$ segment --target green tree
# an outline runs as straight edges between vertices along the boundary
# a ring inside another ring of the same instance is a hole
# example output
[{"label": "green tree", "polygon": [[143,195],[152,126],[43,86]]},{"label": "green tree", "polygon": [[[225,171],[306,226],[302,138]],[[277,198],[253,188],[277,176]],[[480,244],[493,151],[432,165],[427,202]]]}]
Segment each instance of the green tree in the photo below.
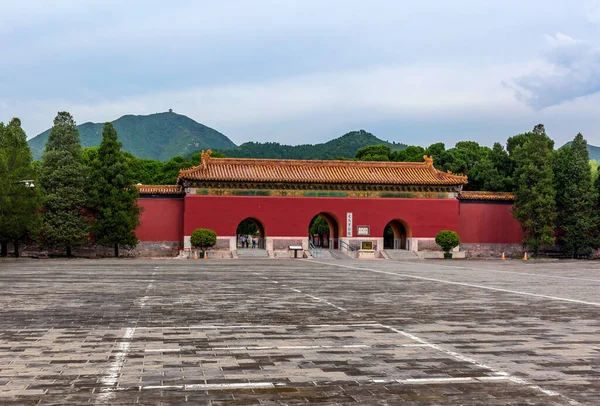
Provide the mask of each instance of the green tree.
[{"label": "green tree", "polygon": [[368,146],[361,148],[357,151],[355,155],[355,159],[361,161],[389,161],[392,153],[390,147],[386,145],[381,144],[379,145],[374,145]]},{"label": "green tree", "polygon": [[578,134],[570,145],[565,145],[556,152],[554,165],[557,213],[556,225],[558,230],[557,239],[558,246],[567,256],[576,258],[588,256],[597,245],[599,219],[596,205],[597,193],[593,186],[586,141],[581,134]]},{"label": "green tree", "polygon": [[215,232],[213,230],[201,228],[198,228],[193,231],[190,237],[190,242],[191,246],[195,248],[199,248],[205,253],[206,249],[211,247],[215,245],[217,241],[217,237]]},{"label": "green tree", "polygon": [[396,151],[391,155],[391,160],[398,162],[423,162],[423,157],[425,154],[425,149],[419,146],[409,146],[401,150]]},{"label": "green tree", "polygon": [[32,163],[32,156],[23,130],[19,119],[13,118],[7,126],[0,122],[0,247],[0,256],[7,256],[7,241],[13,241],[15,258],[19,256],[19,244],[23,239],[36,236],[39,231],[40,219],[38,213],[40,204],[38,191],[34,187],[36,178]]},{"label": "green tree", "polygon": [[139,243],[134,231],[140,224],[139,220],[141,209],[137,204],[138,192],[133,183],[126,160],[120,149],[121,145],[116,131],[111,123],[105,123],[103,129],[102,140],[97,152],[97,156],[91,163],[90,181],[89,182],[90,210],[94,217],[94,221],[91,230],[97,243],[113,246],[115,258],[119,256],[119,246],[134,247]]},{"label": "green tree", "polygon": [[47,142],[40,169],[40,184],[43,193],[42,216],[43,221],[42,236],[45,243],[50,246],[65,248],[67,257],[71,257],[73,248],[88,243],[89,225],[89,218],[85,211],[87,200],[85,188],[87,171],[82,162],[82,151],[78,131],[73,117],[67,112],[59,112],[56,118]]},{"label": "green tree", "polygon": [[319,235],[319,240],[323,245],[323,237],[326,233],[330,237],[330,230],[329,225],[325,219],[320,215],[316,215],[312,220],[309,226],[309,232],[310,236]]},{"label": "green tree", "polygon": [[512,210],[514,216],[520,224],[524,233],[523,245],[533,250],[533,255],[537,256],[540,248],[545,245],[551,245],[554,241],[554,224],[556,216],[555,195],[553,166],[553,141],[547,136],[543,125],[539,124],[526,136],[527,140],[521,145],[517,145],[512,152],[515,158],[515,175],[516,187],[515,196],[516,200]]},{"label": "green tree", "polygon": [[444,252],[449,253],[453,249],[459,245],[460,245],[460,240],[458,235],[455,231],[449,230],[442,230],[436,235],[435,240],[436,244],[440,246]]}]

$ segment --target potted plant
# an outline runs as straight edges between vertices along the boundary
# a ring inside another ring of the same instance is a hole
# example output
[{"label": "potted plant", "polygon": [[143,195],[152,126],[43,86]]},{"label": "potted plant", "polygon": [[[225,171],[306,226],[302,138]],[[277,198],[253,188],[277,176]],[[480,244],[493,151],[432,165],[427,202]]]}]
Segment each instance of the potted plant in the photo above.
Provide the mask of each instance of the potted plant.
[{"label": "potted plant", "polygon": [[204,258],[206,254],[206,249],[212,247],[216,244],[216,234],[213,230],[201,228],[198,228],[193,231],[190,238],[190,242],[192,247],[201,249],[200,258]]},{"label": "potted plant", "polygon": [[448,230],[442,230],[436,235],[435,240],[436,244],[440,246],[444,252],[444,259],[451,259],[452,255],[451,250],[458,246],[460,242],[458,234],[454,231]]}]

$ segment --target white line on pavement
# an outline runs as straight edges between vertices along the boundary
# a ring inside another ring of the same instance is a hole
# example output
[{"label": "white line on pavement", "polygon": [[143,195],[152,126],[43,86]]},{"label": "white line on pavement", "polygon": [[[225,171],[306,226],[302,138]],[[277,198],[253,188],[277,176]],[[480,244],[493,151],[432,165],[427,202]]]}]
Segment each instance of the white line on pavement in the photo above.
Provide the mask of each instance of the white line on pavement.
[{"label": "white line on pavement", "polygon": [[353,269],[390,275],[394,276],[428,281],[449,284],[470,287],[507,293],[525,296],[537,297],[542,298],[573,303],[582,304],[600,307],[600,303],[566,298],[547,295],[526,292],[480,285],[461,282],[451,281],[441,279],[424,277],[413,275],[398,273],[367,268],[363,268],[345,265],[320,262],[318,261],[304,260],[325,265],[335,266]]}]

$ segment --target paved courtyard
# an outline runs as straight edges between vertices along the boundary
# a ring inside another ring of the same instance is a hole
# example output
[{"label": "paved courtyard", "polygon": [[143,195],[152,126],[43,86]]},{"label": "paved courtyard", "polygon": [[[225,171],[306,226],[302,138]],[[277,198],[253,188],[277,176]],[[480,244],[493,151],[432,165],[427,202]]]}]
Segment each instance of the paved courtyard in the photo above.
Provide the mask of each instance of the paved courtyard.
[{"label": "paved courtyard", "polygon": [[482,405],[600,405],[600,262],[516,261],[424,261],[419,262],[311,260],[3,260],[0,266],[0,405],[130,404],[221,404],[234,405],[319,403],[323,404]]}]

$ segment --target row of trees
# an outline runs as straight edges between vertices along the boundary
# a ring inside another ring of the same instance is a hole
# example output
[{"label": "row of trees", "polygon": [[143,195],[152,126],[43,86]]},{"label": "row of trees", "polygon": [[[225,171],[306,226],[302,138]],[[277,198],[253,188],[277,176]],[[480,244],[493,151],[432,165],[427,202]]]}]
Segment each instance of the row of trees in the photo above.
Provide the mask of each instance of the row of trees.
[{"label": "row of trees", "polygon": [[467,175],[470,181],[465,190],[505,191],[514,193],[516,200],[512,211],[524,232],[524,244],[536,256],[541,248],[556,244],[565,255],[571,257],[584,257],[589,255],[594,248],[600,247],[600,222],[599,213],[600,179],[594,180],[593,172],[596,168],[590,165],[586,139],[579,133],[572,142],[555,151],[554,142],[546,133],[544,126],[539,124],[532,131],[514,136],[507,140],[506,149],[498,142],[489,148],[470,141],[458,142],[454,148],[446,150],[444,144],[436,143],[426,148],[411,146],[395,153],[386,145],[371,146],[360,149],[355,156],[357,160],[422,162],[424,154],[433,156],[436,168]]},{"label": "row of trees", "polygon": [[[73,118],[68,112],[61,112],[56,116],[41,163],[34,165],[24,132],[18,119],[14,119],[6,126],[0,124],[0,233],[1,255],[7,256],[7,242],[14,242],[16,257],[20,241],[27,239],[37,240],[41,245],[53,248],[64,248],[68,257],[72,256],[72,248],[93,243],[114,247],[114,255],[118,256],[120,246],[136,246],[137,240],[134,231],[139,224],[140,209],[137,204],[138,192],[134,185],[125,155],[121,152],[117,134],[111,123],[104,124],[102,142],[95,150],[93,156],[84,157],[77,128]],[[34,178],[38,187],[34,188],[31,182]]]}]

